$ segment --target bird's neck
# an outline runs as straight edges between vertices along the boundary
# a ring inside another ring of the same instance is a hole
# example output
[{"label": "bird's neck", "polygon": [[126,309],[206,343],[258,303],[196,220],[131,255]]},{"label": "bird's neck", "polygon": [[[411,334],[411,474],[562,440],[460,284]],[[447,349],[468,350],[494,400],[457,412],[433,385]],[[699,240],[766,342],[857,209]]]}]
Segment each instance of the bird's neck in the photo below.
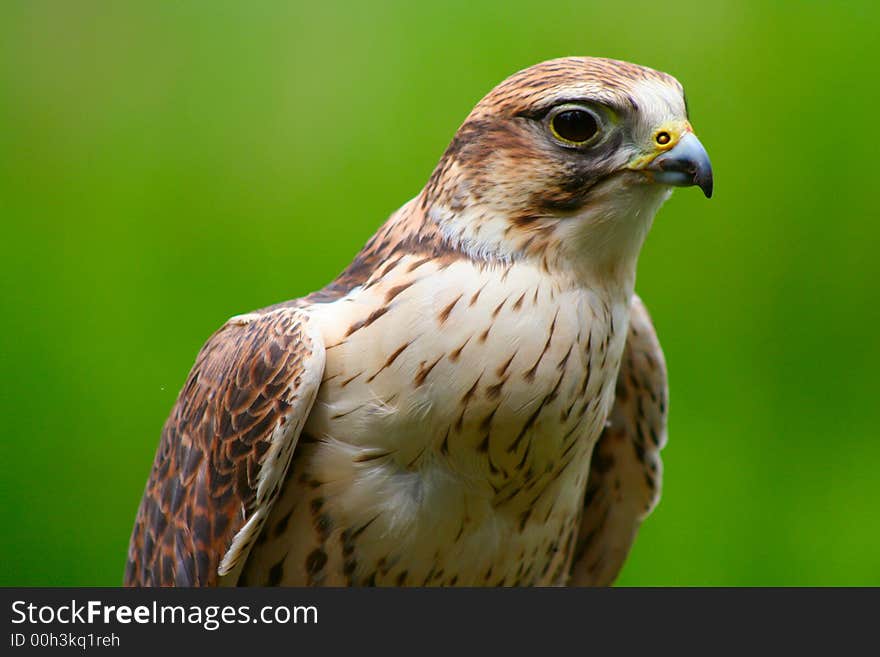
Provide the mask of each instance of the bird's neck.
[{"label": "bird's neck", "polygon": [[395,227],[392,233],[435,245],[435,252],[452,252],[474,261],[502,265],[518,262],[530,263],[571,286],[607,289],[612,295],[627,298],[633,293],[638,255],[657,210],[668,195],[662,188],[644,187],[644,193],[615,195],[609,192],[609,198],[567,216],[561,217],[507,211],[470,199],[455,203],[431,202],[423,193],[401,208],[391,221]]}]

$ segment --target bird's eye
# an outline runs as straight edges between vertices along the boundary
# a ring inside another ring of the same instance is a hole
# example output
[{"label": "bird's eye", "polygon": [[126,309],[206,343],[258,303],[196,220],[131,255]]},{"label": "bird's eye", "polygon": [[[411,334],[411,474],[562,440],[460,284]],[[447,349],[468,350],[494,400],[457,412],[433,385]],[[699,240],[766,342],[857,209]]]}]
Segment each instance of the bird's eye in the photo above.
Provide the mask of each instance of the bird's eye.
[{"label": "bird's eye", "polygon": [[562,106],[550,117],[549,126],[554,137],[569,145],[581,146],[587,143],[599,133],[599,123],[597,117],[591,112],[583,108],[575,106]]}]

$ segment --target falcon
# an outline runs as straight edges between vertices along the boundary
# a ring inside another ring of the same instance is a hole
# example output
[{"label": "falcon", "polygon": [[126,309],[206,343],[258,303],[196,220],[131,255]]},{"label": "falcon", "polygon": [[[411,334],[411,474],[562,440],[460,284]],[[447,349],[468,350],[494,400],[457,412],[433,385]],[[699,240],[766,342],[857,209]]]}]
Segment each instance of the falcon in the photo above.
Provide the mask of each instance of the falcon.
[{"label": "falcon", "polygon": [[708,155],[690,127],[682,86],[668,74],[625,62],[594,58],[564,58],[541,63],[510,76],[479,102],[461,126],[421,192],[395,212],[334,282],[308,296],[230,318],[203,346],[165,425],[131,537],[124,583],[131,586],[312,585],[468,586],[611,585],[623,563],[641,523],[658,502],[668,406],[665,361],[648,313],[634,290],[638,254],[657,210],[676,186],[698,186],[710,198],[713,182]]}]

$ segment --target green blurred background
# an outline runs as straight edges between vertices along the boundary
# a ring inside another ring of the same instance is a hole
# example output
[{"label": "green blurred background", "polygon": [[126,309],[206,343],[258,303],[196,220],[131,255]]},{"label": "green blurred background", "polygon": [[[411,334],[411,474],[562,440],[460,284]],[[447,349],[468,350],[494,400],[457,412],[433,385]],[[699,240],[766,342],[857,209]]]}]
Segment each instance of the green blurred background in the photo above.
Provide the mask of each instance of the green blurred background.
[{"label": "green blurred background", "polygon": [[880,432],[877,428],[878,346],[877,76],[880,11],[875,3],[659,2],[467,1],[440,3],[171,3],[3,2],[0,6],[0,220],[2,224],[2,519],[0,585],[117,585],[121,580],[129,532],[164,420],[202,341],[230,315],[308,293],[332,279],[387,216],[420,189],[461,120],[480,97],[508,74],[544,59],[571,54],[609,55],[676,74],[687,88],[692,121],[714,160],[717,195],[708,203],[697,190],[679,190],[660,213],[642,256],[637,287],[651,309],[669,361],[672,403],[663,501],[643,529],[619,583],[629,585],[880,585]]}]

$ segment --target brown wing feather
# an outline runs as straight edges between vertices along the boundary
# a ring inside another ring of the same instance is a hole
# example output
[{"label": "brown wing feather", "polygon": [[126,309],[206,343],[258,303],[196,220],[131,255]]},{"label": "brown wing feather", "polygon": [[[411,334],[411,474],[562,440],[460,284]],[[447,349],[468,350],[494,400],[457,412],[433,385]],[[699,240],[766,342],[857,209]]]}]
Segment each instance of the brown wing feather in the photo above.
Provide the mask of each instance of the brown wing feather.
[{"label": "brown wing feather", "polygon": [[617,577],[641,523],[659,501],[662,470],[660,452],[666,441],[668,394],[666,366],[661,348],[647,311],[639,298],[633,296],[629,333],[617,382],[615,402],[607,426],[594,449],[577,546],[571,570],[571,585],[609,586]]},{"label": "brown wing feather", "polygon": [[324,347],[317,331],[303,310],[283,308],[269,312],[232,318],[206,342],[163,429],[160,444],[134,526],[124,580],[126,586],[216,586],[225,573],[239,570],[283,482],[299,433],[310,410],[324,372]]}]

